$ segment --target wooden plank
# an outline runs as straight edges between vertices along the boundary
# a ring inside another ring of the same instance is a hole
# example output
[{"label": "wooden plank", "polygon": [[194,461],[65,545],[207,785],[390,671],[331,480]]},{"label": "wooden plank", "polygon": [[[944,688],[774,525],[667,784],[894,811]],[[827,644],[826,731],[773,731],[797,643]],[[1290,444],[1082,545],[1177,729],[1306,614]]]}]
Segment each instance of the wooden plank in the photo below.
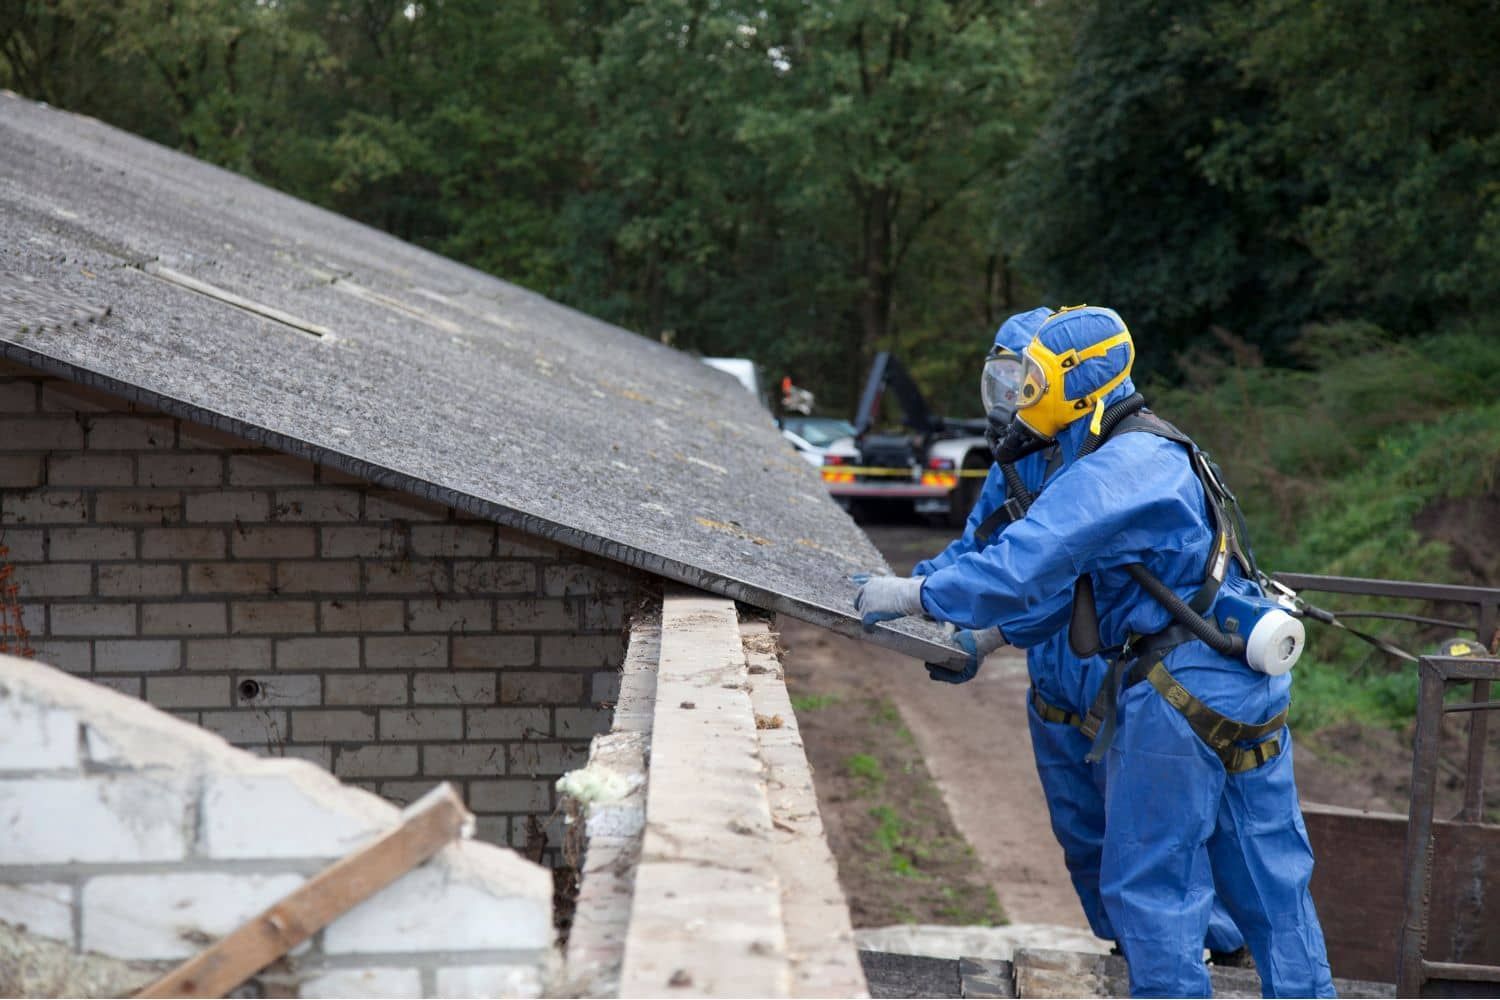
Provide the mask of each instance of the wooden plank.
[{"label": "wooden plank", "polygon": [[407,808],[399,825],[369,844],[337,862],[245,924],[137,993],[137,997],[221,997],[357,905],[422,863],[455,838],[467,836],[474,820],[450,785],[444,783]]}]

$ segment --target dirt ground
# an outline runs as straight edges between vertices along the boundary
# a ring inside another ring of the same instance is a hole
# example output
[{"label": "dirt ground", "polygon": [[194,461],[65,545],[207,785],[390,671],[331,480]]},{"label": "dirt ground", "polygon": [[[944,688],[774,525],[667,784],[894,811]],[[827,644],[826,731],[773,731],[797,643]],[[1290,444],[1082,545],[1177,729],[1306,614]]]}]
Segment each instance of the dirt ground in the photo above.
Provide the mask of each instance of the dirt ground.
[{"label": "dirt ground", "polygon": [[[950,924],[988,922],[975,882],[991,888],[1010,922],[1086,926],[1051,832],[1031,753],[1024,706],[1027,683],[1023,658],[1011,649],[992,656],[976,679],[961,686],[933,683],[917,660],[784,617],[780,621],[788,684],[816,777],[819,801],[858,927],[903,922]],[[1410,735],[1345,726],[1317,733],[1297,733],[1297,777],[1303,801],[1378,811],[1405,813],[1411,770]],[[939,839],[938,855],[927,867],[892,864],[871,812],[882,807],[912,818],[913,832],[955,830],[972,848]],[[864,525],[895,570],[906,573],[915,561],[941,549],[952,535],[946,530],[896,522]],[[861,755],[877,758],[884,772],[904,771],[902,784],[886,787],[887,798],[875,806],[858,776]],[[1448,740],[1454,759],[1444,768],[1442,803],[1457,808],[1457,740]],[[923,791],[929,773],[938,794]]]}]

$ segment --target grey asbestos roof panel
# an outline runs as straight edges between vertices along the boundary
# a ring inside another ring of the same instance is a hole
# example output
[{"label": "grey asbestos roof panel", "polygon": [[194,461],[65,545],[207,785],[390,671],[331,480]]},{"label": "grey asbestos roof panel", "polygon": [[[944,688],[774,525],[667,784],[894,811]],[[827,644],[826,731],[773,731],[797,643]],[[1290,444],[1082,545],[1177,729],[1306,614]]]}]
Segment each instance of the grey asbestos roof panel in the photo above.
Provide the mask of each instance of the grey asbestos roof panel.
[{"label": "grey asbestos roof panel", "polygon": [[[220,169],[94,121],[0,93],[0,354],[482,516],[694,586],[857,636],[848,573],[886,566],[865,535],[827,496],[817,474],[782,441],[769,416],[735,381],[694,358]],[[868,637],[919,658],[950,661],[958,654],[931,622],[907,620]]]}]

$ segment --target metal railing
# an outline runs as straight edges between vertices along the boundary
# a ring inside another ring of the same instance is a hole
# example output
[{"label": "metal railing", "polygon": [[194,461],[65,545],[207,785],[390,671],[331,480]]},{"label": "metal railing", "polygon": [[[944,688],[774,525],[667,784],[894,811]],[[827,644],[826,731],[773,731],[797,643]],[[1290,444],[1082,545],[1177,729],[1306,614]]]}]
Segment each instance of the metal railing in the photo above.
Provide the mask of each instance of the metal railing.
[{"label": "metal railing", "polygon": [[[1445,993],[1461,983],[1468,988],[1500,986],[1500,966],[1426,959],[1431,913],[1434,824],[1443,717],[1450,713],[1468,713],[1470,717],[1464,785],[1464,802],[1456,820],[1462,823],[1482,824],[1484,805],[1484,759],[1490,711],[1500,710],[1500,701],[1491,700],[1492,685],[1500,681],[1500,659],[1492,655],[1500,645],[1500,589],[1280,573],[1276,579],[1297,590],[1465,604],[1475,612],[1476,657],[1423,656],[1418,659],[1419,690],[1414,747],[1413,772],[1405,851],[1404,912],[1397,963],[1397,988],[1400,996],[1421,996],[1427,983],[1445,982]],[[1447,705],[1445,697],[1450,686],[1473,685],[1472,701]],[[1463,625],[1431,618],[1399,615],[1394,617],[1434,624]]]}]

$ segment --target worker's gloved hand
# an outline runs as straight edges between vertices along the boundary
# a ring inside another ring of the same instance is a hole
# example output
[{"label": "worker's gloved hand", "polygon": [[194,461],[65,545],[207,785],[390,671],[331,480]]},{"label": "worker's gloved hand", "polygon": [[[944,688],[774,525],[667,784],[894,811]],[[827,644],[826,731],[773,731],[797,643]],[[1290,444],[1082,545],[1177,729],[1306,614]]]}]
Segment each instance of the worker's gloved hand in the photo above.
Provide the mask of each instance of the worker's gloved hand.
[{"label": "worker's gloved hand", "polygon": [[848,579],[855,584],[861,587],[869,581],[874,574],[867,572],[850,573]]},{"label": "worker's gloved hand", "polygon": [[924,577],[907,578],[888,576],[873,576],[861,586],[855,597],[854,604],[856,611],[861,614],[864,628],[868,631],[878,622],[924,613],[920,595]]},{"label": "worker's gloved hand", "polygon": [[933,663],[925,664],[931,679],[948,683],[962,683],[973,679],[986,656],[1007,643],[997,626],[982,630],[960,630],[953,636],[954,642],[966,651],[969,655],[962,668],[957,670]]}]

